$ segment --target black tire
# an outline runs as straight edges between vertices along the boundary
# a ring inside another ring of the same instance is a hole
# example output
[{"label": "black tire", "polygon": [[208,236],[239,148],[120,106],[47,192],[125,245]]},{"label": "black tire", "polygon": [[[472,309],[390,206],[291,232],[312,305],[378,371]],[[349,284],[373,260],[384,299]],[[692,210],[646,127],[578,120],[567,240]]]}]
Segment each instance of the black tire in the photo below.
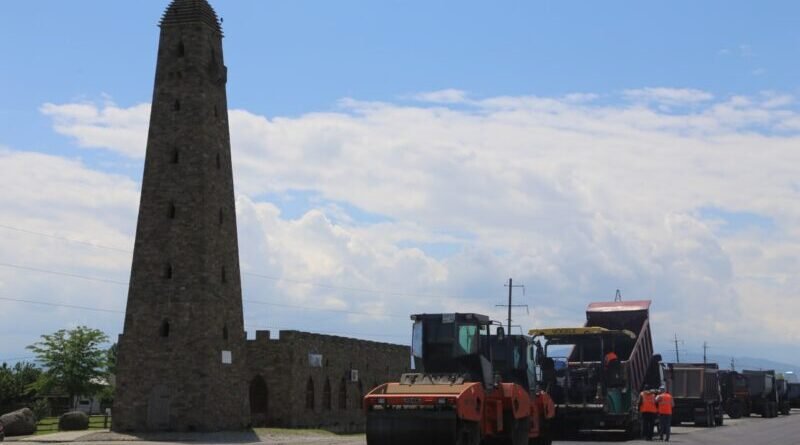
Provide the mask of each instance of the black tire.
[{"label": "black tire", "polygon": [[526,445],[528,444],[530,428],[530,417],[523,417],[525,418],[515,419],[512,424],[513,425],[510,443],[512,445]]},{"label": "black tire", "polygon": [[784,401],[781,405],[780,410],[781,414],[786,416],[790,415],[791,411],[791,407],[790,403]]},{"label": "black tire", "polygon": [[552,445],[552,435],[550,431],[551,426],[548,420],[543,418],[540,421],[539,437],[529,439],[529,445]]},{"label": "black tire", "polygon": [[738,401],[732,401],[727,404],[726,412],[731,419],[738,419],[744,416],[744,408],[742,403]]},{"label": "black tire", "polygon": [[478,422],[474,422],[461,420],[458,425],[458,430],[456,440],[456,445],[479,445],[481,441],[480,432],[480,426]]},{"label": "black tire", "polygon": [[642,436],[642,422],[638,419],[630,421],[626,428],[626,434],[629,439],[634,440],[640,439]]}]

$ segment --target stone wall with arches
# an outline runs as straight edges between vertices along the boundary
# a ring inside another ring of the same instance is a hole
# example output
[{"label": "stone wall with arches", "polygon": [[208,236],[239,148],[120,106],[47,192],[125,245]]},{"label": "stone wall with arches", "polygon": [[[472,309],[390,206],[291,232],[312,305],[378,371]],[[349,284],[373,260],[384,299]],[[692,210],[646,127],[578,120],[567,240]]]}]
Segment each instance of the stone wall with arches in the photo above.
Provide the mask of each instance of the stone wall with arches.
[{"label": "stone wall with arches", "polygon": [[390,381],[396,381],[402,373],[409,372],[410,352],[407,346],[295,331],[280,331],[277,339],[273,338],[269,331],[256,331],[256,339],[247,341],[251,415],[254,426],[270,426],[292,428],[316,428],[339,432],[362,432],[365,426],[365,418],[361,406],[361,398],[377,385]]}]

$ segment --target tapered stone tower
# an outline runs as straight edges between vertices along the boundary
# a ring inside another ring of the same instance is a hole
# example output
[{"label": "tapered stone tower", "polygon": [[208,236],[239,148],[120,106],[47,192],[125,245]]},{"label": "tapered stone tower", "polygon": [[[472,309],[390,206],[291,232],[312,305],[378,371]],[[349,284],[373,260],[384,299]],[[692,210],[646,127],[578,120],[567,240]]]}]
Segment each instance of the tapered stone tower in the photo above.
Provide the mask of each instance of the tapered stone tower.
[{"label": "tapered stone tower", "polygon": [[249,406],[245,372],[245,343],[226,92],[227,70],[223,62],[222,29],[214,11],[206,0],[174,0],[163,14],[137,229],[123,334],[119,338],[117,385],[111,427],[117,431],[205,431],[243,428],[249,424]]}]

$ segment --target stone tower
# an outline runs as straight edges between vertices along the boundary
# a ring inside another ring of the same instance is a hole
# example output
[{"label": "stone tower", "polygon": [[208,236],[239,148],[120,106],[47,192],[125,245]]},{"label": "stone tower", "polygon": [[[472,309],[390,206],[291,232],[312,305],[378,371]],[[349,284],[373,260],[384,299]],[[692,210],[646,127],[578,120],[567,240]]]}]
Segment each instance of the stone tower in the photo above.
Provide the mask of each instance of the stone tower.
[{"label": "stone tower", "polygon": [[241,429],[249,424],[249,405],[246,380],[245,342],[226,93],[227,69],[223,62],[221,25],[207,0],[173,0],[160,21],[160,39],[136,237],[123,333],[119,339],[117,384],[112,426],[115,431],[199,431]]}]

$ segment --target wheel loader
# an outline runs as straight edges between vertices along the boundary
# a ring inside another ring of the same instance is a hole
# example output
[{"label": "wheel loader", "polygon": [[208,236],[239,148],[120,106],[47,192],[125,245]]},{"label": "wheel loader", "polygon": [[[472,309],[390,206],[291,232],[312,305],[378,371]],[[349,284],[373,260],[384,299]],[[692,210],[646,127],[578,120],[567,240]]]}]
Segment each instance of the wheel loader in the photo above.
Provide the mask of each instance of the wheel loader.
[{"label": "wheel loader", "polygon": [[535,388],[536,379],[530,337],[508,335],[485,315],[470,313],[413,315],[412,353],[417,372],[402,375],[399,381],[382,384],[364,396],[363,405],[367,418],[366,433],[368,445],[478,445],[485,439],[513,445],[550,444],[546,424],[555,413],[552,401],[546,393]]}]

